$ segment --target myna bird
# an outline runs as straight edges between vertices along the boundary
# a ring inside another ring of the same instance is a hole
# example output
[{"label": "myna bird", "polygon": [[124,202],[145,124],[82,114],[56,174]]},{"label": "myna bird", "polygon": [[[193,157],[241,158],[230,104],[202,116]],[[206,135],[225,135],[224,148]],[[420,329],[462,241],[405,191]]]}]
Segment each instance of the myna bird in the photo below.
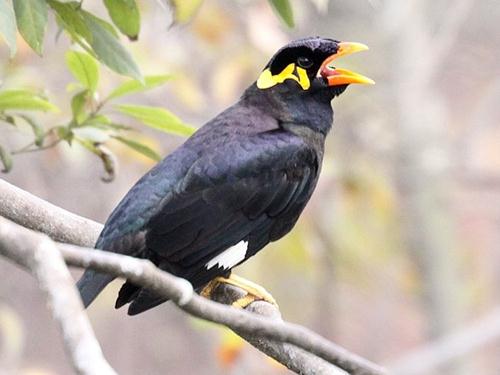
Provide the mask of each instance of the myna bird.
[{"label": "myna bird", "polygon": [[[263,298],[274,303],[272,298],[262,287],[230,274],[231,270],[254,255],[272,241],[278,240],[292,229],[314,190],[321,170],[325,138],[332,126],[333,118],[331,100],[353,83],[374,83],[369,78],[331,65],[336,58],[367,49],[366,45],[316,37],[293,41],[282,48],[273,56],[256,81],[243,94],[239,101],[205,124],[183,144],[154,167],[133,186],[109,217],[95,247],[103,250],[150,260],[161,269],[188,280],[198,292],[208,296],[216,283],[234,284],[249,292],[244,304]],[[166,298],[126,281],[120,290],[116,303],[117,308],[129,303],[128,314],[135,315],[165,302]],[[77,284],[85,306],[90,304],[114,276],[87,269]]]}]

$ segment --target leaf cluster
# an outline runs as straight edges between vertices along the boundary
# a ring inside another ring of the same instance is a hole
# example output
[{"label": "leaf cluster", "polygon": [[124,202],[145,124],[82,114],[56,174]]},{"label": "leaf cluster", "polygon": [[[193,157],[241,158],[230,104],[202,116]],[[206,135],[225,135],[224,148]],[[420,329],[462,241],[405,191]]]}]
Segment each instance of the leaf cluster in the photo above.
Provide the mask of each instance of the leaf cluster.
[{"label": "leaf cluster", "polygon": [[147,145],[136,140],[131,128],[117,121],[114,115],[118,112],[139,121],[144,125],[168,133],[186,136],[192,134],[195,128],[186,124],[171,112],[163,108],[157,107],[118,103],[115,101],[131,94],[147,91],[163,84],[173,77],[169,75],[144,76],[141,81],[132,79],[122,83],[101,99],[98,90],[100,72],[98,62],[86,52],[71,50],[66,53],[66,64],[76,81],[69,85],[74,91],[70,101],[72,117],[64,123],[46,129],[37,123],[35,118],[25,112],[30,111],[58,111],[57,107],[40,94],[29,90],[8,90],[0,91],[0,121],[16,127],[21,121],[32,127],[34,140],[19,150],[9,151],[0,146],[0,155],[4,173],[12,168],[12,154],[22,153],[42,150],[53,147],[61,142],[78,143],[101,159],[107,174],[104,180],[111,180],[115,170],[115,159],[106,145],[110,141],[115,140],[156,161],[160,160],[158,153]]},{"label": "leaf cluster", "polygon": [[17,29],[25,41],[37,54],[42,55],[44,38],[47,26],[49,12],[53,13],[61,30],[65,32],[73,42],[79,45],[91,55],[117,73],[129,76],[138,80],[142,80],[140,70],[130,54],[120,41],[118,31],[133,40],[137,39],[140,29],[140,14],[135,0],[105,0],[104,2],[113,24],[83,9],[82,2],[57,0],[19,0],[13,1],[12,5],[6,0],[0,0],[0,32],[9,47],[11,56],[15,55],[17,49],[16,40],[16,31]]}]

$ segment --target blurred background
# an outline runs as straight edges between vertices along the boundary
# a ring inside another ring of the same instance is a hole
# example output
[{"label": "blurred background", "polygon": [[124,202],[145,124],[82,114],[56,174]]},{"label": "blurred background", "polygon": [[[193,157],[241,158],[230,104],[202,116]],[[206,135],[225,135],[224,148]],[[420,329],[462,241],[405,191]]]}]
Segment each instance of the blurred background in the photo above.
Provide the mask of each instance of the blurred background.
[{"label": "blurred background", "polygon": [[[170,11],[162,2],[140,1],[142,22],[138,42],[124,42],[145,74],[172,74],[176,77],[160,88],[133,97],[133,103],[162,106],[197,127],[237,100],[245,88],[252,83],[273,53],[291,39],[315,35],[368,44],[371,50],[342,60],[339,64],[375,79],[375,87],[353,86],[333,102],[336,122],[328,139],[323,172],[315,194],[292,233],[237,269],[238,273],[266,287],[278,301],[284,319],[310,327],[322,335],[375,362],[390,366],[398,374],[473,374],[492,375],[500,373],[500,167],[500,7],[496,0],[420,0],[292,1],[296,25],[292,30],[283,25],[265,0],[205,0],[190,23],[173,26]],[[89,309],[90,318],[108,361],[121,374],[285,374],[284,369],[224,329],[188,317],[168,303],[135,317],[127,317],[125,311],[112,308],[121,282],[113,282]],[[15,156],[13,171],[0,177],[58,206],[103,223],[124,193],[155,163],[118,143],[109,145],[120,165],[114,182],[102,183],[102,163],[79,146],[63,144],[49,150]],[[35,282],[28,274],[2,259],[0,263],[0,360],[11,373],[40,375],[72,373],[58,332]],[[18,55],[9,60],[7,46],[0,44],[0,79],[4,88],[25,86],[42,89],[64,112],[36,116],[46,128],[71,117],[66,86],[73,80],[62,62],[69,43],[66,37],[56,41],[57,27],[50,18],[43,59],[37,56],[18,38]],[[139,126],[137,137],[165,156],[185,140]],[[12,148],[23,146],[31,139],[29,134],[0,123],[0,142]],[[106,93],[124,79],[101,66],[101,90]],[[101,2],[83,2],[86,8],[107,18]]]}]

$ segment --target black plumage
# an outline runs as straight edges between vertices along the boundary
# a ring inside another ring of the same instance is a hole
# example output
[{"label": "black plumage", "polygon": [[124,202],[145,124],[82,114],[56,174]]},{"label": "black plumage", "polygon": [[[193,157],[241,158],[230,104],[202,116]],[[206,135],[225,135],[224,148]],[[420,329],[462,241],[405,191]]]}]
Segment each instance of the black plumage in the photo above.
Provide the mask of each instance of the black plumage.
[{"label": "black plumage", "polygon": [[[110,216],[96,244],[96,248],[149,259],[162,269],[189,280],[197,291],[216,276],[227,275],[231,268],[251,257],[270,242],[279,239],[291,230],[314,190],[320,172],[325,138],[332,125],[333,117],[330,101],[344,90],[347,84],[330,86],[326,76],[316,76],[322,63],[339,50],[339,42],[329,39],[309,38],[293,42],[278,51],[266,67],[273,75],[277,75],[290,64],[294,63],[294,72],[299,79],[298,68],[302,66],[307,75],[301,82],[309,81],[309,88],[292,77],[266,88],[259,88],[259,83],[252,84],[237,103],[207,123],[182,145],[139,180],[123,199]],[[165,299],[126,281],[120,292],[115,307],[130,303],[129,314],[134,315],[162,303]],[[97,295],[114,277],[87,269],[78,284],[85,306],[89,305]],[[211,262],[219,255],[242,241],[246,248],[244,258],[229,266]]]}]

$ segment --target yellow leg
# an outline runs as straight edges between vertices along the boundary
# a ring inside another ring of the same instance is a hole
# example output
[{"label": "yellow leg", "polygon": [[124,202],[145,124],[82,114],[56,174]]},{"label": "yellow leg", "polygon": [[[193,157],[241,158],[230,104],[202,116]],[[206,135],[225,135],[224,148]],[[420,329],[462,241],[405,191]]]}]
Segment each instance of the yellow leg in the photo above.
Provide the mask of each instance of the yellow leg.
[{"label": "yellow leg", "polygon": [[209,299],[213,290],[220,284],[229,284],[240,288],[247,292],[245,296],[232,303],[232,305],[243,309],[254,301],[263,300],[277,306],[276,302],[272,295],[261,286],[253,282],[233,274],[231,274],[228,278],[222,277],[218,277],[213,280],[202,290],[201,295]]}]

